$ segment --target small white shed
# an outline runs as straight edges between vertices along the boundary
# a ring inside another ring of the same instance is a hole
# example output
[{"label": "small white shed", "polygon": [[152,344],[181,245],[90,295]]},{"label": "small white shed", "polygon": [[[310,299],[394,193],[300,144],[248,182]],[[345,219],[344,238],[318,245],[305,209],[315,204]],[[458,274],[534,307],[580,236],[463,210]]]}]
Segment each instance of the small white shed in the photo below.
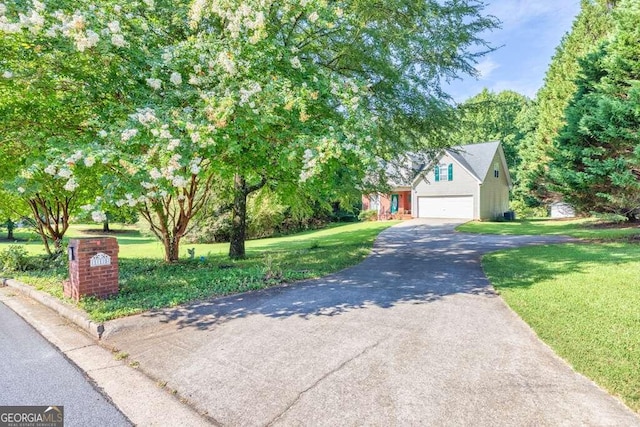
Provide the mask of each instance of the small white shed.
[{"label": "small white shed", "polygon": [[550,205],[550,218],[572,218],[576,216],[574,207],[567,203],[559,201],[560,202],[555,202]]}]

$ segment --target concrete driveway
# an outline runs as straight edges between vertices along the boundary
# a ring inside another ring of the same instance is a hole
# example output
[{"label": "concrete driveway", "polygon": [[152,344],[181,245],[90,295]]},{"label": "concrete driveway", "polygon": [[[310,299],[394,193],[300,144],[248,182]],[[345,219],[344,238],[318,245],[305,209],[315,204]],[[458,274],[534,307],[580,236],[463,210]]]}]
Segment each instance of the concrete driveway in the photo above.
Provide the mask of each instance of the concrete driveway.
[{"label": "concrete driveway", "polygon": [[640,425],[640,418],[563,362],[493,292],[480,267],[481,254],[503,248],[562,241],[561,238],[518,236],[484,236],[455,233],[453,222],[414,220],[394,226],[381,234],[371,257],[359,265],[322,279],[135,316],[108,322],[106,340],[140,363],[141,369],[174,390],[219,425],[551,425]]}]

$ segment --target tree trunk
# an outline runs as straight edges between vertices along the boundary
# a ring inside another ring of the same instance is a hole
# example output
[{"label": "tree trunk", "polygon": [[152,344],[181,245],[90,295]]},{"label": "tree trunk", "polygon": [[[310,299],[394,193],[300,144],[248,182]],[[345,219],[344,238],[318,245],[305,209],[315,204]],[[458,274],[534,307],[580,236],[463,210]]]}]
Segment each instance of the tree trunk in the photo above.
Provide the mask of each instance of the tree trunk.
[{"label": "tree trunk", "polygon": [[46,250],[48,256],[50,256],[54,253],[51,250],[47,236],[46,236],[43,231],[40,235]]},{"label": "tree trunk", "polygon": [[233,259],[240,259],[245,257],[246,222],[247,208],[247,195],[246,182],[243,176],[236,174],[234,180],[234,200],[232,210],[232,225],[230,239],[230,244],[229,257]]},{"label": "tree trunk", "polygon": [[7,240],[14,240],[14,234],[13,234],[15,226],[15,223],[9,218],[7,221]]},{"label": "tree trunk", "polygon": [[63,241],[62,236],[56,236],[54,240],[54,254],[56,254],[57,255],[62,253],[63,251]]},{"label": "tree trunk", "polygon": [[172,236],[167,235],[163,237],[163,244],[165,252],[164,259],[165,262],[177,262],[179,259],[179,251],[180,237]]},{"label": "tree trunk", "polygon": [[107,218],[103,223],[103,226],[102,231],[105,232],[110,232],[109,222]]}]

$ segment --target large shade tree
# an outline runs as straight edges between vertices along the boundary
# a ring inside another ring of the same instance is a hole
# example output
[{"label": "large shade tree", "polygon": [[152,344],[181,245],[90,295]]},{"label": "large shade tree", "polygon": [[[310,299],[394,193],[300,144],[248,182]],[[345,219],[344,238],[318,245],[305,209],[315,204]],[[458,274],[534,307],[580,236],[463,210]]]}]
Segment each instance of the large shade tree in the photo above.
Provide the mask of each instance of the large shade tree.
[{"label": "large shade tree", "polygon": [[[101,186],[104,199],[137,208],[164,244],[166,261],[178,259],[180,238],[187,232],[192,219],[206,204],[215,189],[220,211],[231,209],[233,220],[230,257],[244,257],[247,197],[267,184],[275,191],[296,186],[310,192],[327,184],[326,176],[344,175],[354,187],[380,165],[380,160],[432,141],[449,119],[447,97],[440,89],[441,80],[473,72],[474,60],[488,49],[477,34],[497,26],[494,18],[482,16],[483,3],[471,0],[431,1],[396,0],[372,6],[370,2],[309,0],[259,1],[134,1],[121,5],[105,0],[83,10],[71,2],[32,3],[31,7],[2,10],[4,37],[16,44],[20,37],[51,53],[91,59],[98,70],[72,67],[73,82],[90,87],[97,98],[86,112],[81,142],[104,169]],[[9,67],[6,72],[20,79],[20,70]],[[21,61],[21,52],[11,52],[15,64]]]},{"label": "large shade tree", "polygon": [[460,145],[498,140],[502,142],[507,162],[511,175],[515,177],[515,172],[520,162],[518,151],[525,134],[519,125],[518,118],[522,110],[528,107],[530,102],[528,98],[516,92],[508,90],[495,93],[486,89],[467,100],[458,106],[459,121],[455,132],[451,134],[452,144]]}]

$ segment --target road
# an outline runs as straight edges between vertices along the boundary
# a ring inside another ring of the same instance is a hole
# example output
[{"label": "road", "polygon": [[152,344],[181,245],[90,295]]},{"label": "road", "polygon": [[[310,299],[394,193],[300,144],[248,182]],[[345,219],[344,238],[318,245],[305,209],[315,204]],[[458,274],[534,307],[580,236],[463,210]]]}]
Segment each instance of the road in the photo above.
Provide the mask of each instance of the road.
[{"label": "road", "polygon": [[92,383],[79,369],[21,318],[4,304],[0,302],[0,380],[0,406],[64,406],[64,426],[99,426],[104,427],[132,425],[127,419]]}]

